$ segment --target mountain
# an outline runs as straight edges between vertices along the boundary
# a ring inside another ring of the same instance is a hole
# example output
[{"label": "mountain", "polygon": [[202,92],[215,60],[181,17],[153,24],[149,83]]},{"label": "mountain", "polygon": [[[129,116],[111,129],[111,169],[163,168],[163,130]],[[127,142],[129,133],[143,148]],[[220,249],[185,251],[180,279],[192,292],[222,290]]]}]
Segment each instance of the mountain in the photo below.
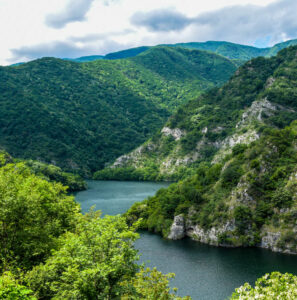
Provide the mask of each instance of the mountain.
[{"label": "mountain", "polygon": [[[297,45],[297,39],[291,40],[285,42],[279,43],[271,47],[264,48],[260,48],[228,42],[222,41],[193,42],[188,43],[166,44],[162,45],[168,47],[180,47],[190,49],[202,50],[218,54],[225,57],[229,59],[236,60],[240,64],[253,58],[260,57],[258,56],[270,57],[275,55],[281,50],[285,48],[290,46]],[[137,56],[142,53],[153,47],[147,46],[141,46],[143,47],[138,47],[120,51],[108,54],[104,56],[88,56],[75,59],[69,59],[77,62],[90,61],[97,59],[119,59]]]},{"label": "mountain", "polygon": [[182,47],[190,49],[206,50],[217,54],[221,55],[230,59],[235,59],[241,61],[246,61],[260,56],[269,57],[276,55],[279,51],[283,49],[293,45],[297,45],[297,38],[296,40],[292,40],[280,43],[268,48],[259,48],[251,46],[237,44],[229,42],[221,41],[209,41],[202,43],[197,42],[187,43],[180,43],[172,45],[173,46]]},{"label": "mountain", "polygon": [[111,53],[108,54],[104,56],[104,59],[119,59],[132,57],[136,56],[141,53],[151,48],[152,47],[145,46],[141,46],[143,47],[138,47],[124,50]]},{"label": "mountain", "polygon": [[[261,56],[268,57],[274,56],[281,50],[285,48],[290,46],[297,45],[297,39],[291,40],[285,42],[279,43],[271,47],[264,48],[260,48],[228,42],[222,41],[193,42],[186,43],[168,44],[158,45],[160,46],[173,47],[180,47],[190,49],[202,50],[218,54],[232,60],[239,65],[253,58]],[[88,62],[100,59],[107,59],[107,60],[128,58],[130,57],[134,57],[150,49],[158,46],[140,46],[142,47],[137,47],[101,55],[84,56],[77,58],[63,58],[66,60],[80,63],[83,62]],[[11,65],[12,66],[17,66],[23,64],[23,62],[22,62]]]},{"label": "mountain", "polygon": [[75,192],[87,189],[87,185],[83,178],[77,175],[71,173],[63,172],[60,168],[56,166],[43,163],[37,161],[29,160],[16,159],[11,156],[6,152],[0,149],[0,168],[9,165],[17,169],[21,172],[26,173],[26,172],[34,175],[49,182],[57,182],[67,187],[67,192]]},{"label": "mountain", "polygon": [[104,59],[104,56],[100,55],[94,55],[92,56],[85,56],[77,58],[72,58],[74,59],[68,58],[64,58],[64,60],[65,60],[76,62],[80,62],[78,63],[85,62],[89,62],[94,61],[100,59]]},{"label": "mountain", "polygon": [[[248,143],[258,138],[260,129],[262,125],[276,126],[281,128],[287,125],[296,118],[295,83],[294,79],[294,70],[295,64],[294,53],[296,47],[286,51],[281,52],[278,56],[268,59],[261,57],[250,61],[238,69],[229,82],[219,89],[214,89],[181,107],[170,118],[163,128],[147,142],[130,153],[120,157],[106,169],[95,173],[95,179],[109,179],[154,180],[177,180],[185,177],[194,172],[196,166],[203,161],[217,161],[223,156],[231,151],[231,147],[237,143]],[[288,68],[293,74],[282,75]],[[285,67],[290,62],[290,68]],[[287,94],[283,95],[284,90]]]},{"label": "mountain", "polygon": [[237,68],[232,61],[215,54],[180,48],[156,47],[136,57],[119,60],[99,60],[80,64],[53,58],[44,58],[14,67],[0,67],[0,108],[2,113],[0,120],[0,147],[17,157],[38,160],[57,165],[68,171],[79,172],[87,177],[94,171],[103,167],[108,162],[140,145],[162,126],[170,114],[181,104],[197,96],[203,91],[226,81]]},{"label": "mountain", "polygon": [[275,58],[256,58],[243,65],[223,87],[214,89],[180,108],[169,121],[160,133],[140,148],[116,161],[112,168],[104,171],[116,173],[116,165],[125,164],[125,168],[118,168],[119,175],[146,176],[149,168],[155,172],[155,176],[164,176],[170,179],[173,172],[178,175],[189,170],[184,179],[171,185],[168,189],[162,189],[155,196],[133,206],[127,213],[127,217],[130,222],[141,216],[143,228],[159,232],[171,239],[178,239],[187,236],[205,243],[223,246],[257,246],[287,253],[297,253],[296,225],[297,203],[297,120],[297,68],[297,46],[282,50]]}]

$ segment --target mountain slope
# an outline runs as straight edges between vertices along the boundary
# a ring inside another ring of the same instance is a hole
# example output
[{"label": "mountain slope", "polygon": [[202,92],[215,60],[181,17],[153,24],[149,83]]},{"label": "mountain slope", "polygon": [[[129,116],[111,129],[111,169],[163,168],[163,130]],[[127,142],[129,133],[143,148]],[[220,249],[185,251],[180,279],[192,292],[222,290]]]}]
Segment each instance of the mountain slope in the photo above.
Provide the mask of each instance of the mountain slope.
[{"label": "mountain slope", "polygon": [[248,146],[241,144],[234,147],[232,153],[220,163],[211,165],[202,164],[195,170],[195,175],[183,181],[173,184],[167,189],[162,189],[153,197],[143,202],[134,204],[127,213],[127,219],[131,222],[143,217],[142,228],[159,232],[170,239],[180,239],[186,236],[201,242],[219,246],[256,246],[270,249],[274,251],[297,254],[297,225],[296,221],[297,207],[297,125],[295,121],[291,126],[281,130],[277,129],[266,129],[259,140],[252,143]]},{"label": "mountain slope", "polygon": [[[171,185],[168,189],[162,189],[155,196],[133,206],[128,212],[127,217],[130,221],[143,218],[142,228],[156,231],[171,239],[178,239],[187,236],[205,243],[223,246],[257,246],[287,253],[297,253],[297,225],[296,221],[297,205],[297,120],[297,109],[297,46],[284,49],[275,57],[269,59],[258,58],[244,64],[223,88],[213,90],[184,106],[171,118],[161,136],[121,160],[130,163],[130,168],[120,169],[122,174],[142,175],[140,166],[132,171],[134,163],[139,163],[145,152],[150,154],[150,163],[154,165],[158,172],[158,166],[168,167],[172,161],[153,160],[163,153],[166,144],[169,152],[173,150],[180,154],[185,154],[174,161],[176,167],[182,162],[185,166],[196,155],[196,163],[187,168],[191,170],[184,180]],[[172,139],[165,144],[166,136]]]},{"label": "mountain slope", "polygon": [[[88,176],[92,172],[122,154],[130,151],[143,142],[162,126],[170,114],[179,105],[197,96],[204,90],[227,81],[236,68],[233,62],[217,55],[198,51],[160,47],[138,57],[119,60],[100,60],[79,64],[52,58],[45,58],[15,67],[0,67],[0,108],[2,113],[0,120],[0,146],[16,157],[36,159],[55,164],[68,170],[77,171]],[[214,78],[209,77],[207,69]]]},{"label": "mountain slope", "polygon": [[193,172],[197,164],[202,161],[218,161],[231,151],[232,146],[238,143],[249,143],[254,140],[258,139],[264,124],[281,128],[287,125],[296,118],[297,105],[296,100],[296,46],[283,50],[277,56],[269,59],[257,58],[243,65],[230,80],[230,81],[221,88],[212,90],[182,107],[173,115],[158,134],[138,148],[130,153],[120,157],[108,168],[95,174],[96,179],[115,179],[150,180],[176,180],[187,176]]}]

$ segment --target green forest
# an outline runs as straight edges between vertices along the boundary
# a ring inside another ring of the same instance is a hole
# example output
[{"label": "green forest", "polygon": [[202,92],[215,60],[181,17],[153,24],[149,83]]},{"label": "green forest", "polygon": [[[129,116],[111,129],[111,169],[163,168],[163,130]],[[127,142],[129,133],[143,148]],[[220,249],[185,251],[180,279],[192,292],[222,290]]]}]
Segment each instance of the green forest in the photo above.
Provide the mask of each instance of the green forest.
[{"label": "green forest", "polygon": [[143,142],[159,129],[178,105],[198,96],[202,91],[227,81],[236,69],[234,62],[215,54],[180,48],[156,47],[134,58],[118,60],[99,60],[92,62],[78,64],[53,58],[44,58],[14,67],[0,67],[0,107],[2,114],[0,120],[0,146],[15,157],[38,160],[56,165],[65,170],[91,177],[92,172],[104,167],[106,163],[131,150]]},{"label": "green forest", "polygon": [[192,100],[178,108],[177,112],[172,115],[164,126],[172,131],[177,129],[184,134],[178,139],[170,134],[165,135],[161,130],[142,145],[140,153],[131,152],[125,160],[116,166],[112,165],[95,173],[94,178],[99,179],[142,180],[164,180],[175,181],[186,177],[194,173],[200,162],[211,162],[215,157],[216,161],[225,154],[223,150],[230,153],[232,147],[229,146],[231,140],[241,139],[241,143],[248,143],[262,132],[266,127],[283,128],[297,119],[296,88],[296,70],[297,66],[296,55],[296,47],[290,47],[279,52],[277,56],[270,58],[259,57],[252,60],[240,67],[227,83],[220,88],[211,89],[196,99]]}]

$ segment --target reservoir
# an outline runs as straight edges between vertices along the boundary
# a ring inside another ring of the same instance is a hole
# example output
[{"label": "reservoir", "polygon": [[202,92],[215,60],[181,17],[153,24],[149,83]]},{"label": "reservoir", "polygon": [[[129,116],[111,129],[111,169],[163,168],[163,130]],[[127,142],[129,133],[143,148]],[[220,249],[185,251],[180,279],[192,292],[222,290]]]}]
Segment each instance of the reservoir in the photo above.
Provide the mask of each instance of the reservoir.
[{"label": "reservoir", "polygon": [[[209,246],[195,242],[189,239],[185,239],[178,241],[171,241],[165,240],[159,236],[148,232],[141,232],[140,238],[136,243],[136,247],[141,254],[141,262],[146,262],[147,266],[156,268],[164,273],[174,272],[176,275],[175,279],[171,281],[173,286],[177,287],[179,296],[189,295],[195,300],[223,300],[227,298],[231,295],[235,288],[240,286],[246,282],[253,284],[257,278],[268,272],[277,271],[297,274],[297,256],[280,254],[265,250],[256,248],[243,248],[233,249]],[[101,210],[103,214],[116,215],[124,212],[135,202],[143,200],[149,196],[154,195],[157,190],[168,185],[167,183],[137,182],[99,181],[88,181],[88,190],[80,192],[76,194],[76,199],[81,205],[84,212],[88,211],[94,204],[96,210]]]}]

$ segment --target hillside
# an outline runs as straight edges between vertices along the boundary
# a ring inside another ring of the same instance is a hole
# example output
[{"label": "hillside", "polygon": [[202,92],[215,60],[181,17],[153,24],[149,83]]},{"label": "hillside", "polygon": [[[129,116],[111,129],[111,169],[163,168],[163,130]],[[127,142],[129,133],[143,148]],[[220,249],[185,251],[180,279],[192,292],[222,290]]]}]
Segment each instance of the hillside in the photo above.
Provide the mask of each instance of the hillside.
[{"label": "hillside", "polygon": [[[159,176],[157,165],[163,166],[163,170],[173,162],[175,167],[183,163],[184,168],[178,171],[190,170],[185,179],[173,184],[167,189],[160,190],[155,196],[133,206],[127,213],[127,218],[131,221],[143,217],[142,228],[159,232],[171,239],[178,239],[187,236],[204,243],[223,246],[258,246],[280,252],[297,253],[296,226],[297,200],[296,196],[297,190],[296,174],[297,166],[297,122],[297,100],[296,77],[297,63],[297,47],[291,47],[281,51],[276,57],[268,59],[262,58],[255,59],[242,66],[223,88],[213,90],[184,106],[170,120],[160,136],[146,144],[146,148],[132,152],[135,158],[133,163],[140,163],[143,152],[149,153],[150,162],[156,169],[155,175]],[[167,157],[166,163],[154,159],[159,156]],[[196,163],[186,168],[187,163],[197,157]],[[140,167],[131,174],[143,174]],[[133,167],[125,168],[121,174],[126,170],[128,175]],[[173,161],[173,155],[184,155]],[[131,155],[125,157],[122,161],[131,159]]]},{"label": "hillside", "polygon": [[[279,43],[271,47],[261,48],[222,41],[193,42],[186,43],[168,44],[162,46],[171,47],[180,47],[188,49],[202,50],[218,54],[234,61],[239,64],[249,60],[260,56],[269,57],[276,55],[279,51],[287,47],[292,46],[297,44],[297,40],[290,40],[285,42]],[[98,59],[119,59],[137,56],[142,53],[154,47],[146,46],[132,48],[116,52],[110,53],[104,56],[87,56],[74,59],[69,59],[77,62],[81,62],[92,61]]]},{"label": "hillside", "polygon": [[169,120],[162,130],[141,146],[130,153],[120,157],[106,169],[95,174],[95,178],[100,179],[164,180],[178,180],[194,173],[197,165],[202,161],[219,162],[227,154],[231,153],[231,149],[235,144],[242,143],[248,144],[253,141],[258,139],[265,126],[270,126],[282,128],[297,118],[296,85],[296,53],[297,47],[291,47],[281,51],[278,56],[267,59],[262,57],[254,59],[239,68],[232,78],[223,87],[211,90],[196,100],[191,101],[179,109]]},{"label": "hillside", "polygon": [[279,43],[271,47],[261,48],[222,41],[209,41],[202,43],[197,42],[187,43],[179,43],[172,46],[184,47],[189,49],[193,49],[204,50],[209,51],[221,55],[230,59],[233,59],[241,61],[246,61],[260,56],[269,57],[276,55],[279,51],[283,49],[297,44],[297,40],[292,40],[280,43]]},{"label": "hillside", "polygon": [[181,104],[197,96],[204,90],[227,81],[236,68],[233,62],[220,56],[195,50],[177,49],[157,47],[137,57],[119,60],[98,60],[82,64],[51,58],[45,58],[15,67],[0,67],[0,108],[2,113],[0,120],[0,147],[17,157],[38,160],[57,165],[65,169],[88,176],[94,171],[103,167],[108,162],[140,145],[162,126],[170,114]]},{"label": "hillside", "polygon": [[219,163],[215,164],[201,164],[195,171],[195,175],[183,181],[173,184],[167,189],[162,189],[153,197],[141,203],[134,204],[127,213],[127,219],[131,222],[143,217],[142,227],[162,234],[170,239],[180,239],[186,236],[201,242],[219,246],[256,246],[273,250],[273,251],[297,254],[296,216],[297,212],[297,123],[295,122],[290,126],[283,129],[265,129],[260,139],[248,145],[239,144],[232,148],[232,153]]}]

